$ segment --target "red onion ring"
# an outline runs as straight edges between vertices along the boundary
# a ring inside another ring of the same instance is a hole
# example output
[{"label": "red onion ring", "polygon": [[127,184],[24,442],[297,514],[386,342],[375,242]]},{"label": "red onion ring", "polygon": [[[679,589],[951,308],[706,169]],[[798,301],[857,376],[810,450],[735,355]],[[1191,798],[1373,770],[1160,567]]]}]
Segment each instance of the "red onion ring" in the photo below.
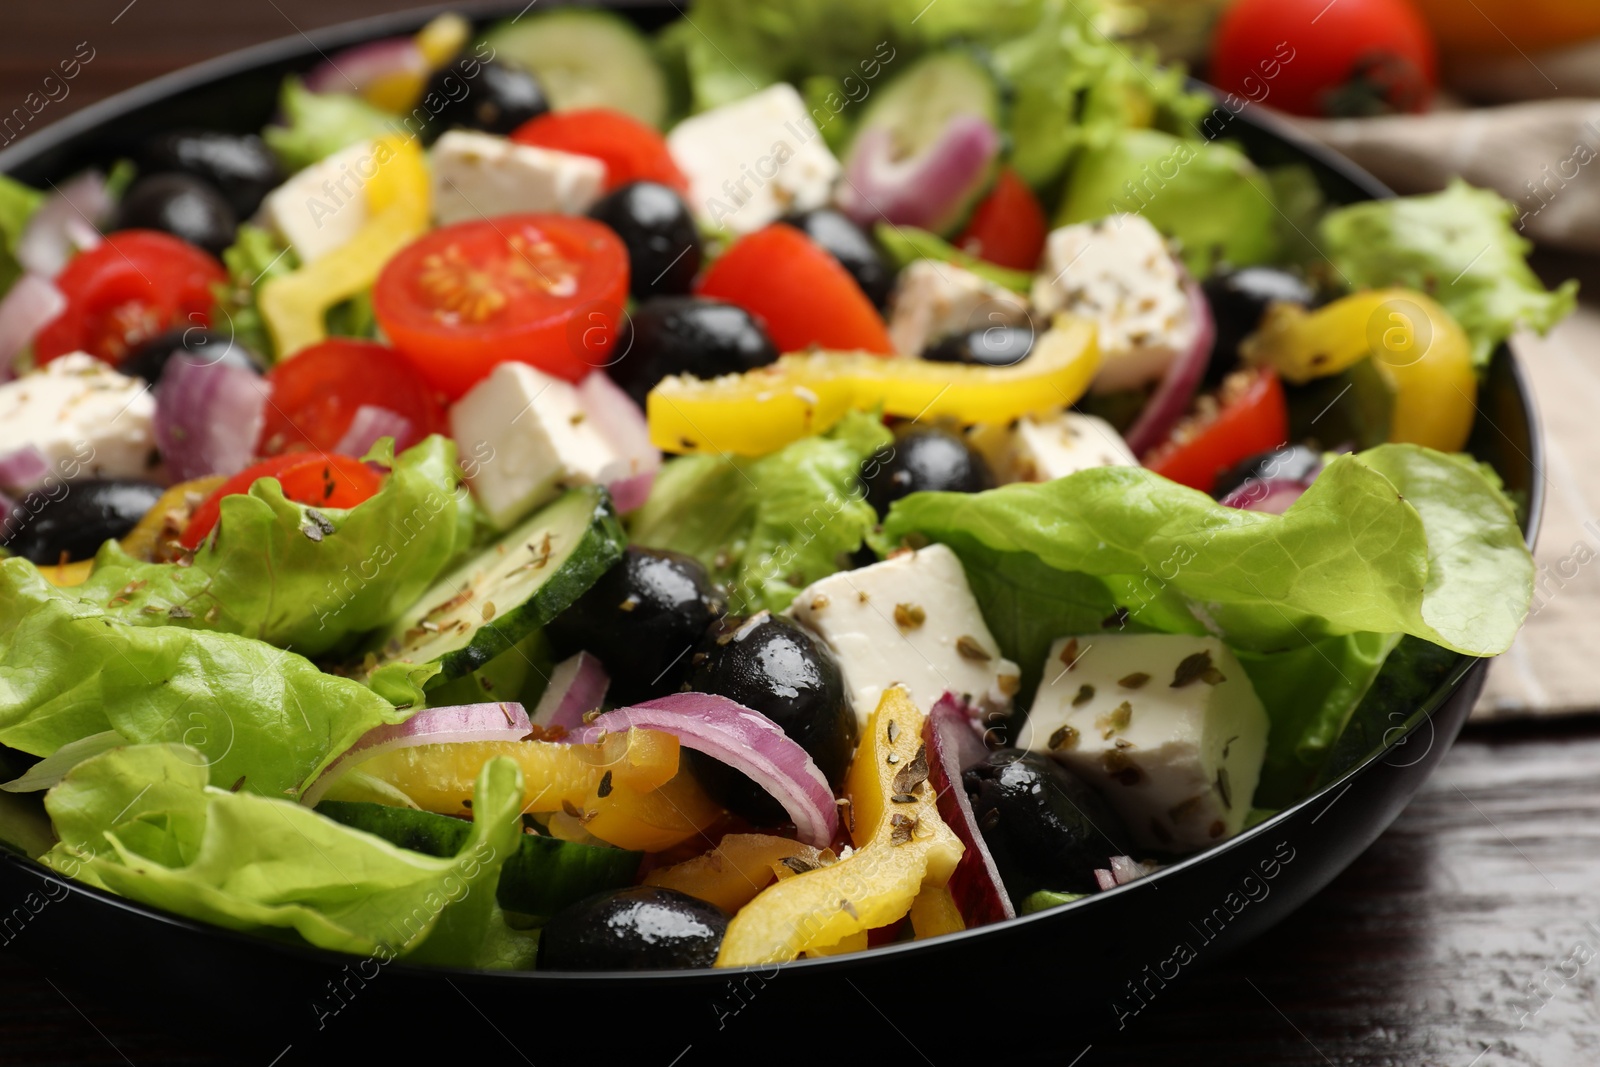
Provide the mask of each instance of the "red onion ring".
[{"label": "red onion ring", "polygon": [[52,465],[48,457],[35,446],[28,445],[0,456],[0,490],[22,493],[38,486],[52,472]]},{"label": "red onion ring", "polygon": [[587,416],[594,421],[598,430],[617,452],[619,460],[603,469],[598,480],[609,489],[619,514],[631,511],[645,503],[662,463],[662,454],[651,443],[646,417],[637,404],[601,370],[590,373],[578,386],[579,401]]},{"label": "red onion ring", "polygon": [[362,94],[381,78],[396,76],[426,77],[430,68],[414,37],[395,37],[353,46],[326,59],[304,77],[304,87],[313,93],[333,93]]},{"label": "red onion ring", "polygon": [[35,274],[25,274],[15,282],[0,304],[0,383],[13,377],[13,366],[17,357],[28,348],[41,328],[61,314],[66,308],[65,296],[48,280]]},{"label": "red onion ring", "polygon": [[1001,136],[991,123],[979,115],[964,114],[951,117],[935,142],[920,154],[905,160],[895,159],[892,132],[879,126],[865,130],[851,153],[836,199],[839,209],[860,226],[869,227],[879,220],[939,232],[947,228],[990,168],[1001,149]]},{"label": "red onion ring", "polygon": [[43,201],[20,235],[16,249],[17,260],[29,272],[47,279],[53,279],[76,252],[95,246],[101,241],[97,228],[109,222],[114,207],[104,176],[97,171],[88,171],[63,184]]},{"label": "red onion ring", "polygon": [[248,467],[255,454],[255,445],[262,428],[270,386],[253,371],[229,364],[171,360],[166,367],[157,394],[153,430],[170,478],[176,483],[210,475],[231,475]]},{"label": "red onion ring", "polygon": [[937,791],[937,806],[941,818],[956,834],[966,848],[948,887],[968,927],[983,925],[1015,917],[1015,911],[977,822],[962,780],[962,771],[982,761],[988,753],[974,730],[970,709],[954,695],[946,693],[931,709],[924,732],[929,751],[930,782]]},{"label": "red onion ring", "polygon": [[1215,339],[1215,323],[1203,291],[1192,279],[1186,279],[1184,286],[1189,303],[1193,328],[1188,347],[1173,359],[1164,378],[1125,437],[1129,448],[1135,455],[1141,457],[1165,441],[1173,427],[1185,415],[1203,378]]},{"label": "red onion ring", "polygon": [[389,409],[372,405],[360,405],[344,434],[331,451],[337,454],[358,457],[366,455],[377,441],[384,437],[392,437],[396,454],[413,444],[415,435],[411,421]]},{"label": "red onion ring", "polygon": [[572,735],[583,729],[583,715],[602,706],[610,680],[599,660],[588,652],[580,652],[555,666],[547,687],[531,715],[532,724],[549,732],[558,728],[565,731],[565,736],[545,740],[570,740]]},{"label": "red onion ring", "polygon": [[1281,479],[1250,479],[1221,499],[1222,506],[1257,512],[1281,515],[1300,498],[1308,486],[1303,482]]}]

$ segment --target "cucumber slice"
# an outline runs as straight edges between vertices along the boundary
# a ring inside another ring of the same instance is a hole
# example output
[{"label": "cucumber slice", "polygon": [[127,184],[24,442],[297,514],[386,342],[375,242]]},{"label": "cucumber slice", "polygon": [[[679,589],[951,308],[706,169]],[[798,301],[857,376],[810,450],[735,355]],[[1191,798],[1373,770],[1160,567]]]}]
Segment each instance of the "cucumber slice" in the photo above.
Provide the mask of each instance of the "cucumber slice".
[{"label": "cucumber slice", "polygon": [[862,115],[852,146],[859,144],[863,133],[870,129],[885,128],[893,134],[896,155],[900,158],[916,157],[933,145],[941,136],[949,120],[958,115],[977,115],[1002,130],[1003,94],[1000,81],[991,67],[979,55],[968,49],[953,49],[928,55],[872,94]]},{"label": "cucumber slice", "polygon": [[436,583],[401,621],[379,639],[373,650],[379,665],[389,662],[438,663],[440,674],[429,683],[429,690],[477,670],[537,631],[577,599],[621,558],[627,541],[608,494],[600,487],[588,486],[570,490],[474,558]]},{"label": "cucumber slice", "polygon": [[602,106],[619,110],[659,129],[667,117],[669,98],[668,84],[647,40],[631,23],[613,12],[571,7],[546,11],[497,25],[484,38],[498,56],[524,66],[535,74],[556,110]]},{"label": "cucumber slice", "polygon": [[[575,902],[600,891],[634,884],[642,857],[641,852],[568,842],[549,837],[523,834],[516,852],[505,861],[497,889],[497,900],[504,909],[544,918]],[[470,835],[471,827],[466,821],[433,813],[366,802],[323,801],[315,811],[349,827],[376,835],[403,849],[441,858],[456,856]]]}]

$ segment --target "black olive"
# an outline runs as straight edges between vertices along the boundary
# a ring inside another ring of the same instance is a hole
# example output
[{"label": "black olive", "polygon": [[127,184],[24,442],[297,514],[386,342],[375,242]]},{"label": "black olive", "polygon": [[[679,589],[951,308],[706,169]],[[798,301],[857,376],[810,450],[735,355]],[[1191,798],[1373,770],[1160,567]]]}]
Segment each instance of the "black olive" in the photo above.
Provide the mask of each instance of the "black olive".
[{"label": "black olive", "polygon": [[962,774],[977,822],[1012,901],[1020,901],[1038,889],[1090,893],[1097,889],[1094,869],[1108,869],[1110,856],[1128,854],[1129,837],[1119,818],[1096,791],[1050,757],[1014,749],[1000,749]]},{"label": "black olive", "polygon": [[155,337],[135,348],[119,367],[122,373],[143,378],[152,385],[158,385],[169,361],[180,353],[190,362],[203,365],[224,364],[250,370],[263,375],[267,368],[262,360],[234,338],[196,327],[184,330],[170,330]]},{"label": "black olive", "polygon": [[267,194],[283,182],[284,176],[275,157],[262,140],[254,134],[242,135],[212,131],[178,130],[154,136],[143,145],[139,155],[140,173],[181,172],[208,182],[222,194],[238,218],[247,218],[254,214]]},{"label": "black olive", "polygon": [[986,462],[959,436],[939,427],[908,424],[896,429],[894,442],[881,448],[862,463],[860,477],[868,501],[882,517],[892,502],[914,492],[923,491],[977,492],[993,488],[995,480]]},{"label": "black olive", "polygon": [[1212,491],[1214,498],[1220,500],[1250,481],[1280,480],[1309,483],[1324,465],[1322,453],[1302,445],[1286,445],[1247,458],[1219,475]]},{"label": "black olive", "polygon": [[1216,337],[1204,381],[1207,389],[1219,386],[1225,377],[1239,367],[1239,347],[1242,341],[1256,331],[1268,307],[1274,302],[1296,303],[1309,306],[1315,302],[1316,291],[1299,275],[1274,267],[1250,267],[1235,272],[1215,274],[1205,281],[1202,287],[1216,325]]},{"label": "black olive", "polygon": [[[842,785],[857,739],[856,719],[837,661],[825,645],[802,626],[789,618],[762,612],[747,618],[725,617],[711,627],[693,654],[689,684],[692,690],[724,696],[769,718],[808,753],[835,790]],[[718,762],[695,759],[696,775],[709,792],[728,808],[761,825],[782,822],[786,817],[781,806],[747,777]]]},{"label": "black olive", "polygon": [[627,184],[606,195],[592,207],[588,215],[610,227],[622,240],[628,252],[630,271],[630,294],[641,302],[653,296],[683,295],[689,293],[703,257],[698,230],[687,205],[673,189],[659,183],[642,181]]},{"label": "black olive", "polygon": [[217,189],[202,179],[179,173],[162,173],[140,178],[127,191],[119,206],[115,225],[117,229],[137,228],[159,230],[176,236],[218,256],[235,241],[237,220],[233,209]]},{"label": "black olive", "polygon": [[537,966],[539,970],[580,971],[697,968],[713,966],[730,918],[717,906],[675,890],[647,885],[602,892],[570,905],[550,918],[541,930],[537,952]]},{"label": "black olive", "polygon": [[881,310],[886,306],[896,276],[873,238],[840,212],[827,208],[819,208],[805,213],[786,216],[783,221],[798,228],[839,261],[856,281],[872,303]]},{"label": "black olive", "polygon": [[607,700],[616,705],[632,704],[677,691],[688,671],[692,647],[697,644],[709,625],[725,611],[725,601],[699,562],[681,553],[630,546],[619,563],[547,626],[547,634],[561,656],[584,650],[600,658],[612,680]]},{"label": "black olive", "polygon": [[1029,327],[994,326],[951,335],[937,342],[922,353],[922,358],[926,360],[996,367],[1009,367],[1021,362],[1030,354],[1035,340],[1035,332]]},{"label": "black olive", "polygon": [[641,305],[624,322],[616,348],[622,355],[607,369],[615,381],[642,407],[650,390],[668,375],[688,374],[702,379],[743,372],[775,362],[779,354],[760,322],[742,308],[721,302],[689,297],[659,297]]},{"label": "black olive", "polygon": [[550,111],[548,100],[539,80],[525,68],[497,59],[480,59],[473,55],[464,53],[433,74],[426,86],[419,108],[428,115],[424,136],[430,142],[449,129],[463,128],[508,135],[526,122]]},{"label": "black olive", "polygon": [[111,479],[92,479],[66,483],[55,483],[51,488],[32,491],[17,503],[9,521],[0,529],[5,531],[4,547],[19,556],[41,565],[59,563],[64,552],[68,561],[92,558],[105,541],[124,537],[155,504],[164,491],[160,486],[131,480]]}]

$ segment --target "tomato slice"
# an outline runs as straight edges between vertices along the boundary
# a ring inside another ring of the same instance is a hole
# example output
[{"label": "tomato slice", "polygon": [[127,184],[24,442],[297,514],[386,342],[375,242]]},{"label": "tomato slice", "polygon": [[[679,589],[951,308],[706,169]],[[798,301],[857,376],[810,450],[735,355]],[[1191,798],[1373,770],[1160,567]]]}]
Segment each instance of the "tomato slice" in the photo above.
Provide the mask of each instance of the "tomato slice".
[{"label": "tomato slice", "polygon": [[1201,413],[1187,417],[1175,427],[1168,441],[1156,447],[1144,460],[1144,466],[1173,481],[1209,493],[1213,489],[1219,473],[1242,460],[1285,444],[1288,438],[1288,412],[1284,390],[1276,373],[1268,369],[1239,372],[1226,379],[1216,398],[1201,397]]},{"label": "tomato slice", "polygon": [[71,352],[85,351],[114,365],[120,363],[135,346],[177,324],[209,327],[215,288],[228,278],[221,263],[204,251],[171,235],[151,230],[126,230],[110,234],[102,243],[72,259],[54,281],[67,300],[63,313],[42,328],[33,345],[36,358],[41,364]]},{"label": "tomato slice", "polygon": [[574,382],[606,363],[629,290],[629,265],[625,246],[612,230],[598,222],[580,217],[522,214],[459,223],[426,234],[394,256],[379,275],[373,294],[374,312],[386,336],[434,388],[456,399],[503,361],[519,360]]},{"label": "tomato slice", "polygon": [[956,242],[959,248],[990,263],[1020,271],[1031,271],[1035,269],[1043,252],[1048,232],[1048,222],[1043,208],[1027,183],[1012,168],[1004,168],[991,192],[979,203],[966,228]]},{"label": "tomato slice", "polygon": [[709,268],[701,284],[701,294],[741,306],[764,321],[772,341],[783,353],[798,352],[813,346],[842,350],[859,350],[888,355],[894,352],[884,321],[853,278],[836,259],[799,230],[786,224],[775,224],[740,238]]},{"label": "tomato slice", "polygon": [[443,428],[443,408],[438,398],[412,364],[389,347],[375,342],[348,338],[334,338],[312,346],[277,364],[265,375],[272,391],[256,453],[265,456],[304,451],[334,452],[361,406],[381,407],[409,421],[412,431],[396,443],[397,451]]},{"label": "tomato slice", "polygon": [[214,527],[220,516],[220,503],[223,497],[247,492],[259,478],[277,478],[286,498],[301,504],[340,509],[353,507],[374,495],[381,486],[382,478],[367,465],[352,457],[314,453],[297,453],[270,458],[230,477],[196,508],[178,540],[185,548],[196,549]]},{"label": "tomato slice", "polygon": [[686,197],[689,191],[688,180],[672,158],[665,138],[654,128],[622,112],[605,108],[588,108],[546,113],[523,124],[510,135],[517,143],[597,158],[606,164],[607,176],[604,188],[607,192],[636,181],[653,181],[669,186]]}]

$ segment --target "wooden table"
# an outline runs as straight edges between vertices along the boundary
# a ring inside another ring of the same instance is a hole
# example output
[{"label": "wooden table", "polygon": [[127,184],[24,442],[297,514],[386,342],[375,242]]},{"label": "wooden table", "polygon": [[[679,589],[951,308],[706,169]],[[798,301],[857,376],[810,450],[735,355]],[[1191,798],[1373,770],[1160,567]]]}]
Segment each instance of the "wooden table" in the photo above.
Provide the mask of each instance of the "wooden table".
[{"label": "wooden table", "polygon": [[[1600,1063],[1600,716],[1554,724],[1472,727],[1393,828],[1325,892],[1265,939],[1142,1015],[1119,1040],[1099,1042],[1077,1061],[1077,1067],[1267,1064],[1354,1067],[1556,1067]],[[256,0],[234,5],[182,0],[112,0],[94,4],[8,4],[0,44],[0,115],[17,105],[84,41],[95,51],[66,98],[53,102],[33,120],[39,127],[90,101],[185,64],[249,44],[398,6],[363,0]],[[185,1064],[210,1062],[185,1045],[181,1005],[166,1019],[134,1018],[69,986],[54,985],[15,956],[0,951],[0,1064]],[[1045,1020],[1036,1026],[996,1028],[1029,1038],[1008,1054],[1001,1036],[996,1051],[1010,1062],[1054,1034]],[[1084,1047],[1067,1032],[1045,1062],[1067,1065]],[[282,1064],[315,1062],[315,1049],[295,1049]]]}]

